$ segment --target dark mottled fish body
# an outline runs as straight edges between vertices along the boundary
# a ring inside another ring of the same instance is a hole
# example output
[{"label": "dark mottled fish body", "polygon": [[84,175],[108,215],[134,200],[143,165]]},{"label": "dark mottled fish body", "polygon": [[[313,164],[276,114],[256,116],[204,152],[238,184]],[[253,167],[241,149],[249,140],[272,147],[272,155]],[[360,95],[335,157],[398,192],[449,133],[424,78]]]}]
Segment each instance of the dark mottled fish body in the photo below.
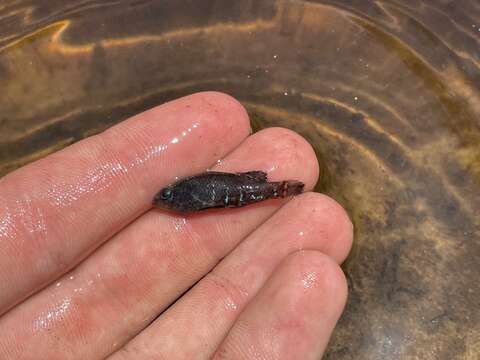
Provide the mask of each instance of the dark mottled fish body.
[{"label": "dark mottled fish body", "polygon": [[240,173],[206,172],[198,175],[182,179],[166,187],[157,193],[153,201],[155,206],[181,212],[190,212],[213,208],[239,207],[258,202],[263,200],[290,196],[300,194],[303,190],[304,184],[298,181],[292,181],[268,182],[266,173],[259,171],[250,171],[252,172]]}]

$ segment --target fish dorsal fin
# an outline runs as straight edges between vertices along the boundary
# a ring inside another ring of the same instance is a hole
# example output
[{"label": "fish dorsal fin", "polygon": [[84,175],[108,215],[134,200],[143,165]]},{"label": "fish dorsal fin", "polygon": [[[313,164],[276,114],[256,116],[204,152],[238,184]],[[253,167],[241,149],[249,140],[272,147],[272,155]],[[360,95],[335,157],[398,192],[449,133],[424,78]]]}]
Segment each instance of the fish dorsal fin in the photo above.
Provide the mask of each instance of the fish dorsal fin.
[{"label": "fish dorsal fin", "polygon": [[248,171],[250,172],[240,173],[237,174],[245,176],[253,180],[259,182],[266,182],[267,180],[267,173],[266,173],[262,171]]}]

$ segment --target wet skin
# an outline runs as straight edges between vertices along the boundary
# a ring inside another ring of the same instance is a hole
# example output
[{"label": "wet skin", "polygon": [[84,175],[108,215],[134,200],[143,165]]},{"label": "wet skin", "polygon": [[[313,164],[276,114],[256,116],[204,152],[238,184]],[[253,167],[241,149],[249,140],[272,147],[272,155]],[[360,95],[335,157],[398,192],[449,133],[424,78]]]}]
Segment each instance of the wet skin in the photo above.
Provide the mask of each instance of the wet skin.
[{"label": "wet skin", "polygon": [[[285,358],[317,359],[321,356],[345,303],[347,286],[339,265],[346,257],[352,242],[352,227],[344,210],[331,198],[310,192],[318,178],[318,164],[311,146],[298,135],[286,129],[272,128],[250,135],[249,120],[243,107],[230,96],[212,92],[193,95],[162,105],[125,121],[103,133],[84,140],[10,174],[0,180],[0,359],[134,359]],[[271,182],[294,178],[305,184],[305,193],[295,197],[261,202],[245,207],[185,214],[153,210],[151,202],[158,189],[172,183],[176,177],[185,178],[206,170],[241,174],[255,168],[266,173]]]}]

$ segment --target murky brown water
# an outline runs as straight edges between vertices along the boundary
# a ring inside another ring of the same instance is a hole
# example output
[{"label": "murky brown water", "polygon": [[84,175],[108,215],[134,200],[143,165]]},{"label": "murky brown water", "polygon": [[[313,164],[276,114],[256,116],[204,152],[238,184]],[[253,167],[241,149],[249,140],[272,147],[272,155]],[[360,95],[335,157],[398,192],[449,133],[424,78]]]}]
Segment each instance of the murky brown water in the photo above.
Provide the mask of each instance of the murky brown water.
[{"label": "murky brown water", "polygon": [[133,114],[173,98],[202,90],[218,90],[230,93],[246,104],[256,128],[277,125],[292,128],[305,136],[316,148],[324,174],[317,188],[339,200],[350,212],[356,227],[356,243],[345,266],[350,284],[350,301],[331,342],[326,359],[476,359],[480,358],[480,63],[480,4],[477,0],[317,1],[248,0],[80,1],[3,1],[0,6],[0,175],[101,130]]}]

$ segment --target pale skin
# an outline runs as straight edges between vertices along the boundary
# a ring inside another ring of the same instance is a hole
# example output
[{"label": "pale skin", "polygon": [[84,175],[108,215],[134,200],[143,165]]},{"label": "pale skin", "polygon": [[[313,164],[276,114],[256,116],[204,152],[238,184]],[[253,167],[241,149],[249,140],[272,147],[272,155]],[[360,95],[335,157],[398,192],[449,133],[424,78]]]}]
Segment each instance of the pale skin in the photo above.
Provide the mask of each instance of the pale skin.
[{"label": "pale skin", "polygon": [[[310,192],[319,177],[318,163],[310,145],[298,135],[286,129],[269,128],[252,135],[247,114],[237,101],[226,95],[210,92],[197,94],[164,104],[125,121],[98,135],[91,137],[9,174],[0,180],[0,359],[7,359],[279,359],[319,359],[325,350],[332,331],[344,307],[347,295],[347,285],[340,266],[351,248],[352,226],[344,210],[333,200],[323,195]],[[271,200],[242,208],[209,210],[201,213],[182,215],[151,208],[152,198],[159,189],[179,178],[207,170],[234,172],[264,170],[272,181],[292,179],[304,182],[306,193],[291,199]]]}]

